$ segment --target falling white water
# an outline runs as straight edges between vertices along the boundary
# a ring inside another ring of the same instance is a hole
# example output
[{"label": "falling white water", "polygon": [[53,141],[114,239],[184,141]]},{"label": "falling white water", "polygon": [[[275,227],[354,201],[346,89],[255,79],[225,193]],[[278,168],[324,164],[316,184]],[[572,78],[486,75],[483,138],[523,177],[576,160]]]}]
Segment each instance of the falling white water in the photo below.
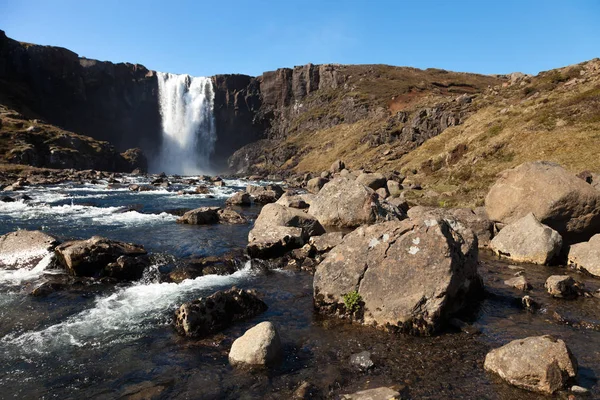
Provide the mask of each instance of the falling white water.
[{"label": "falling white water", "polygon": [[213,112],[215,95],[211,79],[204,77],[192,77],[188,75],[179,75],[157,72],[159,95],[160,114],[162,118],[163,142],[158,159],[154,166],[155,172],[165,172],[169,174],[176,174],[191,175],[209,172],[209,158],[214,149],[216,138],[215,124]]}]

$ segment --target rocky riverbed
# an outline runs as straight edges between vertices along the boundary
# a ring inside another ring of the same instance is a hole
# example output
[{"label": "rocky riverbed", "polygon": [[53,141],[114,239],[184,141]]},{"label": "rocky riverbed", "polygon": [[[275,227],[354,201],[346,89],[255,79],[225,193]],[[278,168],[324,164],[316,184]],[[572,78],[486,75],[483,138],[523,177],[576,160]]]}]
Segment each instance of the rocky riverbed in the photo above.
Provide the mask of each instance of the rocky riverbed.
[{"label": "rocky riverbed", "polygon": [[[500,250],[501,259],[485,247],[501,224],[482,218],[479,212],[410,208],[401,199],[401,179],[345,170],[339,163],[322,182],[312,182],[308,187],[314,194],[293,190],[286,193],[277,182],[196,177],[91,174],[35,186],[23,181],[18,190],[0,192],[0,236],[0,249],[17,229],[40,230],[62,243],[58,248],[52,240],[41,239],[34,263],[21,262],[5,247],[0,256],[0,361],[2,397],[39,397],[52,396],[107,398],[340,398],[348,394],[384,386],[403,399],[445,398],[538,399],[546,395],[512,386],[484,365],[487,353],[517,339],[550,335],[565,342],[576,361],[577,378],[554,390],[557,398],[577,396],[575,384],[600,397],[597,379],[600,369],[600,322],[598,315],[600,280],[576,265],[565,267],[566,256],[552,266],[517,263]],[[374,308],[376,297],[396,294],[387,284],[399,277],[396,298],[410,298],[419,293],[413,288],[432,282],[426,265],[436,265],[435,286],[439,294],[407,303],[412,311],[401,318]],[[337,288],[327,276],[364,259],[367,267],[357,277],[355,303],[349,302],[351,290]],[[202,334],[185,335],[193,307],[205,309],[214,329]],[[248,354],[238,348],[254,348],[257,338],[265,337],[264,367],[243,368],[239,363],[262,362],[259,352]],[[378,282],[381,267],[394,269],[397,256],[410,269]],[[570,284],[549,283],[549,276],[567,274],[573,278]],[[216,292],[238,295],[239,312],[231,313],[231,301]],[[245,289],[266,306],[246,307]],[[331,294],[321,307],[317,294],[325,286]],[[223,305],[225,317],[214,314],[211,302]],[[537,219],[525,226],[535,235]],[[24,241],[17,238],[10,242],[13,249]],[[244,345],[232,344],[244,334]],[[538,246],[518,250],[540,252]],[[139,276],[114,272],[139,271]],[[542,222],[552,226],[552,214]],[[401,252],[406,241],[408,256]],[[100,235],[109,241],[89,238]],[[557,253],[554,247],[541,247]]]}]

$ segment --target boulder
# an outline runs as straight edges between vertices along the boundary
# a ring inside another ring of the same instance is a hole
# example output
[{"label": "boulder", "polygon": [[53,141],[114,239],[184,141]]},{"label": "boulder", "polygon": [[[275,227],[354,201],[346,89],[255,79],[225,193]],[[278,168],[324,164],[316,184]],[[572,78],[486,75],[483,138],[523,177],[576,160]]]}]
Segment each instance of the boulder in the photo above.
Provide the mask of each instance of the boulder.
[{"label": "boulder", "polygon": [[471,231],[458,223],[439,219],[425,219],[387,222],[369,226],[363,226],[345,236],[341,243],[330,251],[325,259],[318,265],[314,278],[314,304],[323,313],[351,317],[367,325],[375,324],[382,327],[414,334],[430,334],[439,330],[451,315],[463,308],[481,288],[481,281],[477,271],[478,261],[477,239]]},{"label": "boulder", "polygon": [[341,160],[337,159],[339,160],[334,161],[329,170],[332,174],[338,173],[345,169],[345,163]]},{"label": "boulder", "polygon": [[561,298],[566,298],[568,299],[577,297],[580,291],[579,284],[571,277],[567,275],[553,275],[548,277],[544,285],[550,295],[554,297]]},{"label": "boulder", "polygon": [[226,204],[230,205],[247,206],[251,205],[251,197],[248,193],[244,191],[241,191],[236,193],[226,200]]},{"label": "boulder", "polygon": [[293,194],[286,192],[275,202],[278,204],[288,207],[302,209],[308,209],[309,205],[304,198],[307,195],[301,195]]},{"label": "boulder", "polygon": [[331,232],[318,236],[314,236],[309,239],[309,243],[317,252],[322,253],[327,252],[342,242],[344,236],[342,232]]},{"label": "boulder", "polygon": [[399,196],[402,191],[403,187],[402,186],[398,181],[393,180],[389,180],[386,182],[386,186],[390,196],[395,197]]},{"label": "boulder", "polygon": [[579,269],[584,270],[595,276],[600,277],[600,234],[595,234],[589,241],[575,244],[570,247],[568,258],[568,263],[573,266]]},{"label": "boulder", "polygon": [[20,230],[0,236],[0,268],[4,269],[25,268],[29,268],[36,265],[58,245],[58,241],[53,237],[40,231],[35,231]]},{"label": "boulder", "polygon": [[350,394],[343,395],[343,400],[393,400],[401,398],[401,394],[397,391],[391,388],[387,387],[381,387],[377,388],[365,390]]},{"label": "boulder", "polygon": [[379,173],[367,173],[363,172],[357,177],[356,181],[374,190],[380,189],[381,188],[385,188],[387,184],[387,180],[383,174]]},{"label": "boulder", "polygon": [[241,290],[236,288],[232,288],[224,291],[219,291],[207,297],[200,298],[191,302],[182,304],[175,313],[175,329],[182,335],[190,337],[203,337],[223,330],[232,325],[233,323],[251,318],[267,310],[267,306],[262,300],[257,297],[255,292],[250,290]]},{"label": "boulder", "polygon": [[302,247],[310,237],[325,233],[324,229],[316,218],[300,210],[283,206],[279,204],[269,204],[264,206],[248,236],[248,252],[252,257],[265,258],[277,257],[292,249]]},{"label": "boulder", "polygon": [[515,168],[502,172],[496,182],[491,188],[486,197],[485,204],[487,212],[491,220],[506,224],[512,223],[532,212],[541,223],[546,225],[557,231],[567,243],[572,243],[588,239],[596,233],[600,232],[600,192],[584,181],[576,177],[557,164],[543,161],[525,163]]},{"label": "boulder", "polygon": [[99,236],[95,236],[87,240],[80,240],[65,242],[55,248],[55,253],[60,264],[66,268],[72,275],[89,277],[110,276],[118,279],[135,280],[140,279],[145,268],[150,264],[146,256],[147,253],[143,246],[129,243],[111,240]]},{"label": "boulder", "polygon": [[[440,208],[416,206],[408,209],[407,214],[409,218],[422,218],[426,216],[449,219],[453,219],[458,221],[465,226],[473,230],[478,239],[478,243],[480,247],[487,247],[493,235],[493,224],[486,215],[484,208],[480,207],[474,209],[464,208]],[[400,205],[397,207],[401,208],[404,206]]]},{"label": "boulder", "polygon": [[540,264],[544,265],[550,262],[560,253],[562,246],[562,238],[560,234],[551,228],[540,223],[531,212],[522,218],[504,227],[490,243],[490,248],[497,254],[517,262]]},{"label": "boulder", "polygon": [[228,207],[224,209],[219,209],[217,212],[220,223],[235,224],[244,224],[248,222],[246,218],[234,210]]},{"label": "boulder", "polygon": [[495,373],[511,384],[527,390],[550,394],[565,387],[568,382],[577,376],[577,363],[571,352],[563,340],[547,335],[536,337],[530,337],[513,341],[499,348],[490,351],[486,356],[484,364],[484,369]]},{"label": "boulder", "polygon": [[239,366],[264,366],[273,364],[282,359],[282,348],[280,338],[276,327],[270,322],[265,321],[248,330],[240,337],[233,342],[229,355],[229,360],[232,365]]},{"label": "boulder", "polygon": [[389,195],[389,194],[386,188],[380,188],[376,190],[376,192],[381,199],[386,199]]},{"label": "boulder", "polygon": [[194,225],[215,224],[219,222],[219,207],[201,207],[196,209],[188,211],[181,217],[177,219],[177,223]]},{"label": "boulder", "polygon": [[519,276],[504,281],[505,286],[506,285],[522,291],[526,291],[531,290],[531,286],[524,276]]},{"label": "boulder", "polygon": [[380,200],[378,195],[371,189],[357,182],[347,178],[339,177],[328,182],[314,198],[309,209],[309,213],[315,216],[323,226],[332,226],[346,228],[353,228],[365,224],[371,224],[388,220],[399,220],[405,218],[405,214],[396,207],[384,201]]},{"label": "boulder", "polygon": [[308,191],[315,194],[319,192],[321,189],[329,180],[325,178],[321,177],[317,177],[317,178],[310,179],[307,183],[306,188]]}]

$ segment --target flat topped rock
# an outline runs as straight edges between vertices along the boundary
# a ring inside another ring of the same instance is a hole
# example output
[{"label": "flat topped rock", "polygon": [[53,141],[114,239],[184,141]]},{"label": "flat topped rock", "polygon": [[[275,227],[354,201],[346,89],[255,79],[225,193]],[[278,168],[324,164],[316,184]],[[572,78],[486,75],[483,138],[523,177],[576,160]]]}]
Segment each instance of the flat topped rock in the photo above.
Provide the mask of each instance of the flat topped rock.
[{"label": "flat topped rock", "polygon": [[36,264],[56,246],[58,242],[55,238],[41,231],[34,231],[20,230],[0,236],[0,268],[11,269],[25,267],[30,267]]}]

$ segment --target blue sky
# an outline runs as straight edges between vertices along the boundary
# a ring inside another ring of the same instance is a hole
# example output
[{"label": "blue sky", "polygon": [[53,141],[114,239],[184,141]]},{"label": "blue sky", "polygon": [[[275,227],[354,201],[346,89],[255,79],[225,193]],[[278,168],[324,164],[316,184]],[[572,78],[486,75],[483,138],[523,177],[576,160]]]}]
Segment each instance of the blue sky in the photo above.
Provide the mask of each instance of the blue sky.
[{"label": "blue sky", "polygon": [[265,71],[309,63],[333,63],[356,64],[378,63],[423,68],[431,67],[478,73],[537,72],[600,57],[600,1],[515,0],[501,1],[440,0],[436,1],[316,0],[195,1],[81,0],[0,0],[0,27],[8,36],[21,41],[66,47],[85,57],[111,61],[139,63],[155,70],[204,76],[220,73],[240,73],[258,75]]}]

